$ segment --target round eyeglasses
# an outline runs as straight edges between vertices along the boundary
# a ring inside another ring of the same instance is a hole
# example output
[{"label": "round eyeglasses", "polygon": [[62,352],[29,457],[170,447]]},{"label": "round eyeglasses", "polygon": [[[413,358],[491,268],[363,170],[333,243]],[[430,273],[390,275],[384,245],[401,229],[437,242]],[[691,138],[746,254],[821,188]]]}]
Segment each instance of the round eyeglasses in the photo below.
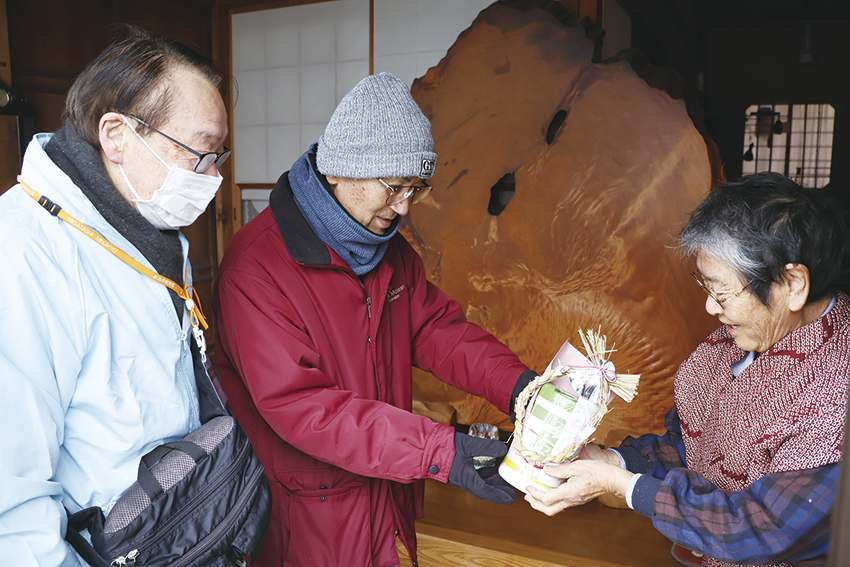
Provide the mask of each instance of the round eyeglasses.
[{"label": "round eyeglasses", "polygon": [[716,303],[722,308],[724,307],[724,303],[741,295],[755,280],[751,280],[737,292],[732,294],[717,295],[708,284],[705,283],[699,270],[696,270],[690,274],[706,294]]},{"label": "round eyeglasses", "polygon": [[421,185],[408,186],[402,185],[390,185],[380,178],[378,179],[390,192],[386,202],[387,206],[393,206],[400,203],[409,198],[411,199],[411,204],[416,204],[422,201],[430,192],[432,188],[424,180]]},{"label": "round eyeglasses", "polygon": [[198,157],[193,169],[194,173],[203,173],[214,164],[218,170],[231,154],[231,150],[224,146],[224,152],[219,153],[213,152],[198,152],[185,144],[173,138],[151,126],[142,120],[132,115],[128,115],[138,122],[150,129],[166,138],[180,147],[190,152]]}]

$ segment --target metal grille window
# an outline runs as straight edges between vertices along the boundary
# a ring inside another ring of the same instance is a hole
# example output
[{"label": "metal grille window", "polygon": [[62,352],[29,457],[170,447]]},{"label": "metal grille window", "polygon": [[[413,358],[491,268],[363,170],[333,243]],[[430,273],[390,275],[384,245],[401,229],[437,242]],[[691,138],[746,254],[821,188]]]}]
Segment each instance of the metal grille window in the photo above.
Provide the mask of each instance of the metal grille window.
[{"label": "metal grille window", "polygon": [[747,109],[744,141],[743,174],[767,171],[782,173],[804,186],[818,188],[828,185],[830,179],[834,121],[834,108],[827,104],[812,104],[808,105],[754,105]]}]

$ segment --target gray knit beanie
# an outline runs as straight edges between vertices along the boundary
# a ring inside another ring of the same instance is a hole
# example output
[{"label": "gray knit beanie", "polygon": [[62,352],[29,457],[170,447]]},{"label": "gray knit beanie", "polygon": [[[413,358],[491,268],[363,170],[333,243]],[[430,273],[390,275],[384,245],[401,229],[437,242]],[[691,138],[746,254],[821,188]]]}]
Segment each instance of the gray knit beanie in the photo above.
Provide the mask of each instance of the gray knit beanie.
[{"label": "gray knit beanie", "polygon": [[433,174],[437,157],[431,132],[431,124],[412,97],[406,84],[394,74],[384,72],[364,78],[343,97],[333,114],[323,134],[319,139],[316,159],[319,172],[325,175],[357,179],[371,179],[381,177],[409,177],[430,178]]}]

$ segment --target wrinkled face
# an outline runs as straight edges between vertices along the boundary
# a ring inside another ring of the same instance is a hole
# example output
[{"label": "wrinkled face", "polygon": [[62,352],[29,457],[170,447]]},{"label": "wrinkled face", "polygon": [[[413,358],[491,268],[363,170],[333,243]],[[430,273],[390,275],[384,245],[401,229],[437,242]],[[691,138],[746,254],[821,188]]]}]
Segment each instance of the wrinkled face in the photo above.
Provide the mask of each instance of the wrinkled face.
[{"label": "wrinkled face", "polygon": [[[328,181],[332,188],[336,198],[346,211],[363,226],[372,233],[383,235],[388,231],[394,219],[398,216],[403,216],[408,213],[411,200],[407,199],[391,206],[386,205],[390,192],[378,179],[355,179],[327,176]],[[382,178],[388,185],[417,185],[422,183],[419,177],[404,177],[402,178]]]},{"label": "wrinkled face", "polygon": [[[199,152],[222,152],[228,131],[226,111],[220,95],[213,85],[197,72],[186,68],[176,68],[169,78],[173,95],[173,104],[169,120],[157,129]],[[141,198],[147,201],[161,185],[169,171],[127,126],[123,169]],[[197,161],[197,156],[157,133],[150,130],[143,135],[145,140],[169,167],[174,165],[191,171]],[[202,173],[213,176],[217,175],[216,167],[212,166]],[[139,130],[143,129],[130,117],[129,122]]]},{"label": "wrinkled face", "polygon": [[781,283],[775,283],[771,286],[769,298],[770,307],[766,306],[748,289],[736,297],[731,297],[743,288],[747,282],[742,282],[737,273],[731,266],[707,254],[698,254],[696,263],[706,285],[719,297],[728,297],[721,306],[709,296],[706,300],[705,308],[708,313],[717,317],[720,322],[725,325],[738,346],[744,350],[762,353],[799,326],[799,322],[789,308],[787,293],[783,293],[785,285]]}]

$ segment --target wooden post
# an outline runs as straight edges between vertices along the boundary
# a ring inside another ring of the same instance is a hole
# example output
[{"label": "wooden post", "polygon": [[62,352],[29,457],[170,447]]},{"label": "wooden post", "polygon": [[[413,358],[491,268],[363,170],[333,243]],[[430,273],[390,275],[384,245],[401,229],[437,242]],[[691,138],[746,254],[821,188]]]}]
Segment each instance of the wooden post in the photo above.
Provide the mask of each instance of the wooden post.
[{"label": "wooden post", "polygon": [[9,44],[8,23],[6,8],[6,0],[0,0],[0,80],[7,85],[11,85],[10,52]]}]

